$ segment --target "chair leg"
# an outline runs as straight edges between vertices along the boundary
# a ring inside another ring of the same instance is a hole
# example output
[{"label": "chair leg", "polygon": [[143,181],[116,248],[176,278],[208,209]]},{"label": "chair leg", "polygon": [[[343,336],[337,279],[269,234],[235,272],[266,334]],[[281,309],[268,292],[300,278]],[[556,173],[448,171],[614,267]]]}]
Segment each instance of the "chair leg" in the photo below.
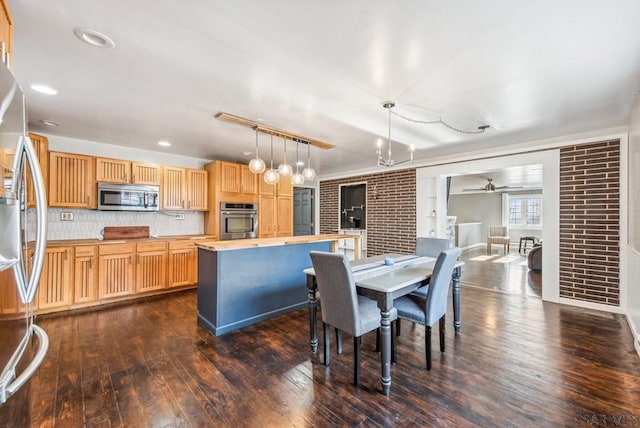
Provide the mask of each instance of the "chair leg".
[{"label": "chair leg", "polygon": [[439,323],[439,330],[440,346],[440,350],[441,352],[445,352],[445,319],[446,315],[444,315],[440,318]]},{"label": "chair leg", "polygon": [[491,244],[489,243],[487,243],[487,255],[490,255],[491,253]]},{"label": "chair leg", "polygon": [[323,328],[324,350],[324,362],[325,366],[329,366],[330,362],[330,329],[329,325],[323,322]]},{"label": "chair leg", "polygon": [[394,326],[397,330],[398,326],[396,322],[400,320],[398,318],[397,320],[391,323],[391,363],[394,364],[396,363],[396,338],[397,334],[394,334]]},{"label": "chair leg", "polygon": [[396,336],[400,336],[401,332],[401,319],[399,318],[397,318],[396,322],[395,320],[396,326]]},{"label": "chair leg", "polygon": [[377,328],[376,331],[376,341],[375,352],[380,352],[380,338],[381,340],[380,332],[380,328]]},{"label": "chair leg", "polygon": [[341,331],[337,328],[335,328],[336,339],[337,343],[337,352],[338,354],[342,354],[343,350],[343,346]]},{"label": "chair leg", "polygon": [[360,386],[360,353],[361,337],[354,337],[354,375],[353,382],[355,386]]},{"label": "chair leg", "polygon": [[425,330],[425,346],[426,366],[427,370],[431,370],[431,327],[426,325]]}]

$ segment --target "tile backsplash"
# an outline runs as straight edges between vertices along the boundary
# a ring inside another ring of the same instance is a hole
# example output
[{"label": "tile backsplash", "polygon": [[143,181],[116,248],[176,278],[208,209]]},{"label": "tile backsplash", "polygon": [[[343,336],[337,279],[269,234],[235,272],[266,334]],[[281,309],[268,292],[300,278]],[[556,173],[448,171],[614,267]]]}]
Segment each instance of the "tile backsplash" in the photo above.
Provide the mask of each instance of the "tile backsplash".
[{"label": "tile backsplash", "polygon": [[[89,239],[101,239],[101,232],[105,226],[149,226],[151,236],[188,235],[204,234],[204,214],[200,212],[183,211],[178,213],[184,215],[184,220],[178,220],[176,216],[177,212],[141,212],[107,211],[48,208],[47,240]],[[28,215],[28,230],[31,232],[35,231],[35,212],[30,208]],[[61,221],[62,212],[73,214],[73,221]],[[34,239],[30,235],[28,239]]]}]

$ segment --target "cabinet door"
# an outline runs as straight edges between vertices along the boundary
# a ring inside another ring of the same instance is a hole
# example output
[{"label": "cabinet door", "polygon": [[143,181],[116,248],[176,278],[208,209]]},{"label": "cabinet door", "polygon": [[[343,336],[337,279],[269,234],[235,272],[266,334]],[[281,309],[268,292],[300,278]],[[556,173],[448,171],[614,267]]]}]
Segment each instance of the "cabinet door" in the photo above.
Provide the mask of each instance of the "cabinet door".
[{"label": "cabinet door", "polygon": [[13,21],[6,0],[2,0],[0,3],[0,42],[2,50],[2,56],[1,60],[12,70],[12,63],[11,59],[13,46]]},{"label": "cabinet door", "polygon": [[8,269],[0,272],[0,314],[5,315],[13,315],[25,312],[25,306],[20,301],[15,283],[14,275],[12,269]]},{"label": "cabinet door", "polygon": [[132,184],[150,185],[160,185],[161,177],[161,167],[158,165],[145,163],[135,162],[131,162],[131,174],[132,172],[131,181]]},{"label": "cabinet door", "polygon": [[241,163],[239,172],[240,184],[240,192],[247,194],[258,194],[258,185],[257,179],[261,177],[251,172],[247,165],[242,165]]},{"label": "cabinet door", "polygon": [[86,303],[95,301],[97,297],[98,278],[97,277],[98,270],[97,261],[97,246],[77,246],[75,249],[74,272],[74,303]]},{"label": "cabinet door", "polygon": [[260,195],[259,200],[258,225],[258,233],[260,238],[276,237],[276,232],[275,228],[276,224],[276,197],[272,195]]},{"label": "cabinet door", "polygon": [[240,165],[235,163],[225,162],[219,161],[218,166],[220,169],[220,188],[221,192],[232,192],[236,193],[241,191],[241,188],[239,178],[239,173]]},{"label": "cabinet door", "polygon": [[277,196],[284,196],[293,197],[293,187],[291,179],[291,176],[281,176],[278,183],[277,188]]},{"label": "cabinet door", "polygon": [[96,158],[96,181],[100,182],[121,183],[125,184],[129,182],[131,174],[131,162],[124,160],[104,158]]},{"label": "cabinet door", "polygon": [[186,170],[183,168],[165,166],[163,169],[163,184],[162,193],[163,197],[162,204],[162,209],[171,209],[182,210],[186,208],[185,200],[187,195],[186,186]]},{"label": "cabinet door", "polygon": [[49,186],[49,206],[54,207],[85,208],[93,208],[96,206],[95,189],[95,165],[93,157],[66,153],[54,152],[49,152],[49,171],[50,175]]},{"label": "cabinet door", "polygon": [[71,272],[73,253],[73,247],[56,247],[54,248],[47,248],[42,273],[37,292],[38,310],[44,310],[68,306],[73,302],[73,289],[71,279]]},{"label": "cabinet door", "polygon": [[153,251],[138,253],[136,257],[136,292],[138,293],[153,290],[164,289],[166,284],[167,256],[167,250],[159,250]]},{"label": "cabinet door", "polygon": [[188,192],[187,205],[187,209],[192,210],[198,210],[205,211],[208,209],[207,198],[208,172],[204,170],[189,169],[187,172],[187,188]]},{"label": "cabinet door", "polygon": [[[44,182],[45,192],[48,186],[48,167],[49,163],[48,148],[48,140],[46,137],[31,133],[28,134],[32,142],[37,155]],[[27,165],[26,172],[26,187],[27,203],[28,207],[35,207],[35,194],[32,181],[30,168]]]},{"label": "cabinet door", "polygon": [[289,236],[293,236],[293,205],[291,197],[277,197],[277,223],[276,232],[278,237]]},{"label": "cabinet door", "polygon": [[134,271],[133,264],[133,253],[126,253],[122,254],[99,255],[99,299],[127,295],[133,293],[133,275]]},{"label": "cabinet door", "polygon": [[[15,150],[11,149],[0,149],[0,179],[0,183],[4,183],[12,179],[13,175],[13,163],[15,155]],[[6,197],[5,192],[6,191],[3,185],[0,188],[0,197]]]},{"label": "cabinet door", "polygon": [[195,284],[197,281],[197,248],[182,248],[178,249],[169,250],[169,287],[174,287]]}]

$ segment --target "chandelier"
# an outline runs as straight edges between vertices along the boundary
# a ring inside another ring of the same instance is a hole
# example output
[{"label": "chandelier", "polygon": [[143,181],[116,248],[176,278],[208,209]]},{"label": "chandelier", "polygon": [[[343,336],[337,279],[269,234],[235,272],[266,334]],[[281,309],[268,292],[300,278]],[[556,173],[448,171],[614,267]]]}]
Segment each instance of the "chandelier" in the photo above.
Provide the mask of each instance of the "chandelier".
[{"label": "chandelier", "polygon": [[387,157],[385,160],[382,155],[382,151],[383,141],[379,139],[377,142],[377,166],[391,167],[399,165],[407,162],[412,163],[414,157],[415,147],[412,143],[409,147],[409,158],[401,161],[394,161],[392,158],[391,141],[391,114],[413,123],[418,123],[427,125],[438,124],[442,125],[456,132],[467,134],[478,134],[483,133],[491,126],[487,125],[478,126],[477,130],[464,130],[451,125],[440,118],[440,119],[433,121],[426,121],[414,119],[403,115],[392,110],[396,103],[392,101],[386,101],[381,105],[388,110],[388,142]]}]

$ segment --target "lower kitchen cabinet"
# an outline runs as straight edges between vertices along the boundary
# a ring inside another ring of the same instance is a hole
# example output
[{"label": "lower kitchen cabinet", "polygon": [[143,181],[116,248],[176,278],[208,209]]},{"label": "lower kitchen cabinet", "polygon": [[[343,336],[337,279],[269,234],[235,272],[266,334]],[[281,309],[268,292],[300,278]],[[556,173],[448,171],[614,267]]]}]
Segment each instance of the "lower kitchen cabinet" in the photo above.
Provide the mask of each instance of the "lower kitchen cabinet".
[{"label": "lower kitchen cabinet", "polygon": [[25,308],[23,304],[21,303],[15,283],[14,275],[12,269],[7,269],[0,272],[0,291],[0,314],[9,318],[13,315],[24,312]]},{"label": "lower kitchen cabinet", "polygon": [[191,285],[197,283],[197,249],[193,241],[189,240],[170,241],[168,255],[169,259],[168,268],[169,276],[168,287],[174,287],[186,285]]},{"label": "lower kitchen cabinet", "polygon": [[138,293],[165,288],[166,284],[167,258],[167,242],[150,242],[148,243],[140,243],[136,245],[136,283],[135,292]]},{"label": "lower kitchen cabinet", "polygon": [[102,299],[128,295],[134,293],[134,256],[135,244],[101,244],[99,248],[99,298]]},{"label": "lower kitchen cabinet", "polygon": [[74,304],[89,303],[95,301],[98,294],[97,290],[98,286],[97,277],[98,269],[97,256],[97,246],[91,245],[87,246],[79,246],[75,248],[74,273]]},{"label": "lower kitchen cabinet", "polygon": [[47,248],[37,293],[37,306],[38,310],[45,310],[69,306],[73,303],[73,290],[71,281],[74,252],[74,247],[54,247],[52,248]]}]

